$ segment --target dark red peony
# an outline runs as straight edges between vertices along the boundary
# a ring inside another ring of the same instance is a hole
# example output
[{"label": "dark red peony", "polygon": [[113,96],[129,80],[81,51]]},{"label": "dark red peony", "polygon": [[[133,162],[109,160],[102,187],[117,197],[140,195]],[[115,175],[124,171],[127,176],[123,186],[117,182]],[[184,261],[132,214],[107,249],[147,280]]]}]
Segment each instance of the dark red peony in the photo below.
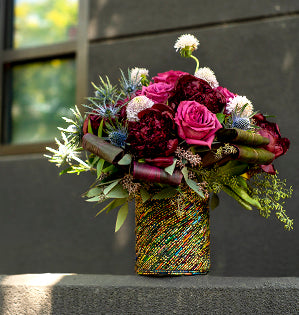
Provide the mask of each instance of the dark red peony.
[{"label": "dark red peony", "polygon": [[176,150],[178,143],[175,133],[175,125],[172,111],[168,106],[161,104],[155,104],[154,106],[139,112],[138,116],[140,120],[137,122],[130,122],[128,126],[128,137],[126,142],[129,144],[129,148],[131,152],[135,157],[140,158],[147,157],[145,158],[168,157]]},{"label": "dark red peony", "polygon": [[217,90],[212,88],[207,82],[192,75],[183,75],[178,79],[177,84],[173,92],[173,96],[169,98],[168,103],[173,109],[177,108],[181,101],[195,101],[207,107],[212,113],[216,113],[221,112],[226,104],[226,98],[222,93]]},{"label": "dark red peony", "polygon": [[175,86],[178,79],[183,75],[189,74],[188,73],[180,71],[177,71],[172,70],[162,73],[158,73],[157,76],[153,77],[153,79],[155,83],[159,83],[161,82],[169,84],[173,87]]},{"label": "dark red peony", "polygon": [[[259,134],[265,137],[269,138],[270,142],[269,144],[264,146],[265,149],[275,154],[275,159],[282,155],[286,153],[290,146],[290,142],[288,138],[282,138],[278,125],[274,123],[267,121],[265,117],[261,114],[257,114],[253,117],[255,124],[261,129],[258,129]],[[272,174],[276,173],[273,165],[261,165],[262,169],[266,172]]]},{"label": "dark red peony", "polygon": [[222,93],[226,99],[226,102],[228,102],[230,98],[233,98],[237,95],[231,92],[226,88],[224,87],[219,86],[216,88],[214,89]]},{"label": "dark red peony", "polygon": [[93,134],[97,135],[98,133],[98,129],[100,125],[102,118],[101,116],[93,114],[89,114],[86,118],[83,124],[83,132],[84,134],[88,133],[88,122],[90,121],[91,126],[92,128]]}]

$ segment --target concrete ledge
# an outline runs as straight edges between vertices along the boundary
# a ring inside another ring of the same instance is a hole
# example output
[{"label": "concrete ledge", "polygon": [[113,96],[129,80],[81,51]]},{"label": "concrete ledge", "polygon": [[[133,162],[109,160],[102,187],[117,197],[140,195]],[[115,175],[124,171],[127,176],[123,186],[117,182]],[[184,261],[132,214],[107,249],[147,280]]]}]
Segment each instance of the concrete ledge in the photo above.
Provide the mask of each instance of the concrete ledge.
[{"label": "concrete ledge", "polygon": [[161,277],[98,275],[52,274],[28,274],[22,275],[0,276],[0,314],[57,314],[61,315],[90,314],[236,314],[299,314],[298,300],[299,284],[299,278],[254,278],[199,276]]}]

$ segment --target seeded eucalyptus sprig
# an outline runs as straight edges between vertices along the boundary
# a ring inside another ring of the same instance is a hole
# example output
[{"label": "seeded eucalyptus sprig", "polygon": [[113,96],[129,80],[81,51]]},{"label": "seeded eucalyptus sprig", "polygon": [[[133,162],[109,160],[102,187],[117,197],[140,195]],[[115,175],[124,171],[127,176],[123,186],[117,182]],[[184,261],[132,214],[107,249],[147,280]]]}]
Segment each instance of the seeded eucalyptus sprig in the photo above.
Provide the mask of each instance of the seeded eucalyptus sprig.
[{"label": "seeded eucalyptus sprig", "polygon": [[284,224],[284,228],[289,231],[293,229],[293,219],[291,219],[286,215],[286,211],[283,207],[284,203],[284,199],[291,197],[293,191],[292,187],[287,187],[286,180],[280,180],[277,175],[271,175],[263,172],[255,175],[250,181],[250,186],[253,197],[257,199],[260,203],[262,207],[260,210],[260,213],[263,217],[268,218],[274,210],[275,211],[276,217]]}]

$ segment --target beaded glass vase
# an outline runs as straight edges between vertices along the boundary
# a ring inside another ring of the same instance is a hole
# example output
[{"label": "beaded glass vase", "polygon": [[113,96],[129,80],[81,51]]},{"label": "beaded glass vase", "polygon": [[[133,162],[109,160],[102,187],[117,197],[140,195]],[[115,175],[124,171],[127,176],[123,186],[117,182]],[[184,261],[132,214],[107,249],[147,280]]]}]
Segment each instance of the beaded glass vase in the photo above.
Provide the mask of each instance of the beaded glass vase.
[{"label": "beaded glass vase", "polygon": [[144,275],[182,275],[205,274],[209,271],[210,265],[210,240],[209,217],[208,198],[204,199],[200,198],[193,191],[188,190],[180,200],[174,199],[150,200],[142,204],[141,197],[137,197],[135,206],[136,238],[135,251],[136,249],[136,259],[135,270],[137,274]]}]

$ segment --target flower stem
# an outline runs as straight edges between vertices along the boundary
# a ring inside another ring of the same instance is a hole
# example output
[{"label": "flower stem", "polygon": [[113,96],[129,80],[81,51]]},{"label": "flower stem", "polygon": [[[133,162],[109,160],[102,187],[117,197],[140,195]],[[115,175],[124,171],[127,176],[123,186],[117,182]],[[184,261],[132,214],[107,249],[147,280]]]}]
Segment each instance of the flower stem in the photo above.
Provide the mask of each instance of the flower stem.
[{"label": "flower stem", "polygon": [[195,56],[191,55],[189,56],[194,59],[196,63],[196,66],[195,73],[198,71],[199,67],[199,61]]}]

